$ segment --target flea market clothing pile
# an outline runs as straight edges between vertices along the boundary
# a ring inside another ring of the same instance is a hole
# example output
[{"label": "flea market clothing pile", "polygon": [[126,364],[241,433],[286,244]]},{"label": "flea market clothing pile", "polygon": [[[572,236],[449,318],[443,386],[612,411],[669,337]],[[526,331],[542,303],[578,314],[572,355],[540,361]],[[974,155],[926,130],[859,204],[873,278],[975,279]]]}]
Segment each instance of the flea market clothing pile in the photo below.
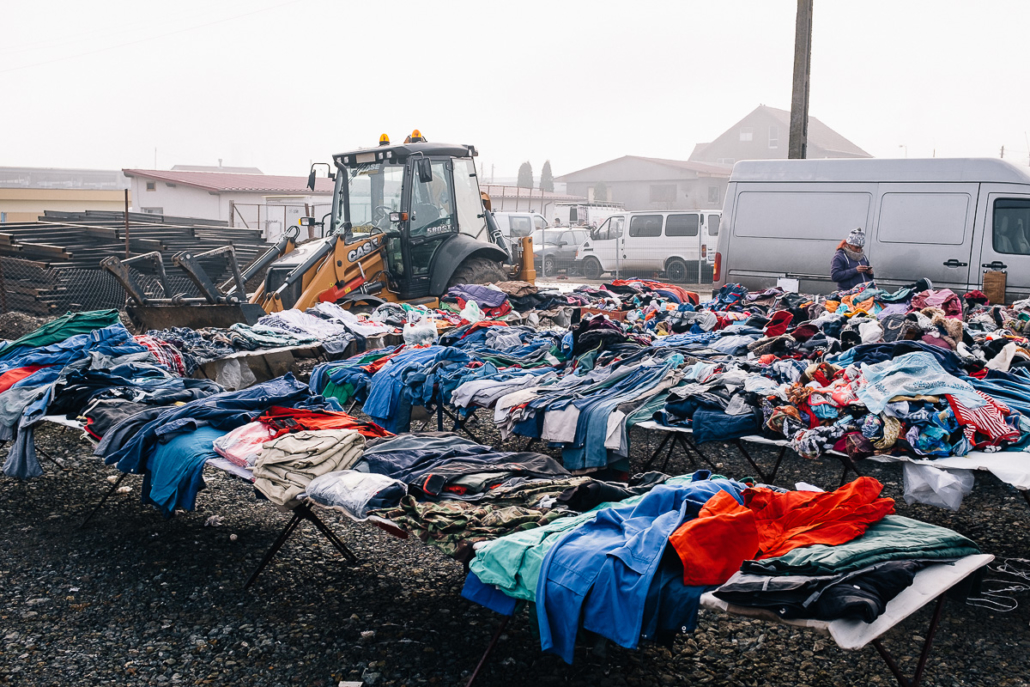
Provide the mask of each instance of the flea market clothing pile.
[{"label": "flea market clothing pile", "polygon": [[138,412],[153,412],[157,409],[206,397],[221,391],[221,387],[208,380],[179,378],[175,360],[155,350],[153,342],[136,340],[120,322],[117,310],[66,314],[16,341],[6,342],[0,348],[0,439],[11,442],[3,470],[6,475],[25,479],[43,474],[34,444],[34,427],[46,414],[85,418],[88,432],[96,438],[119,417]]},{"label": "flea market clothing pile", "polygon": [[350,344],[357,341],[362,350],[368,336],[395,332],[395,327],[355,315],[333,303],[320,303],[304,312],[294,309],[264,315],[255,325],[237,323],[227,329],[207,328],[195,330],[184,327],[149,331],[141,343],[169,356],[181,375],[190,375],[201,365],[224,358],[238,352],[306,345],[320,345],[330,356],[344,353]]},{"label": "flea market clothing pile", "polygon": [[691,475],[669,478],[645,492],[490,540],[477,545],[462,596],[503,614],[512,615],[519,600],[533,603],[542,648],[572,663],[577,637],[591,643],[610,641],[627,648],[636,648],[642,640],[671,644],[675,636],[696,629],[701,595],[710,590],[732,604],[770,610],[784,618],[855,619],[870,622],[883,613],[888,602],[909,586],[922,568],[979,553],[976,544],[951,530],[893,515],[893,500],[879,497],[883,485],[866,476],[833,492],[788,491],[772,487],[746,484],[700,472]]},{"label": "flea market clothing pile", "polygon": [[[600,287],[582,287],[561,297],[591,303],[575,311],[570,327],[530,327],[532,310],[520,322],[486,319],[451,327],[429,344],[380,349],[315,368],[310,390],[345,403],[359,401],[368,415],[391,432],[407,431],[413,407],[454,407],[462,418],[477,409],[489,409],[503,439],[513,435],[538,439],[561,449],[563,466],[576,473],[609,469],[628,474],[629,427],[646,419],[692,430],[698,443],[757,435],[785,441],[803,457],[817,458],[830,449],[858,458],[884,453],[924,458],[965,455],[973,450],[1025,450],[1030,444],[1030,344],[1021,332],[1030,318],[1030,301],[991,307],[978,291],[959,296],[947,290],[885,292],[868,283],[847,292],[816,298],[774,289],[752,294],[739,285],[726,285],[706,303],[673,285],[625,279]],[[468,287],[452,290],[474,298],[497,289]],[[487,309],[498,300],[482,300]]]}]

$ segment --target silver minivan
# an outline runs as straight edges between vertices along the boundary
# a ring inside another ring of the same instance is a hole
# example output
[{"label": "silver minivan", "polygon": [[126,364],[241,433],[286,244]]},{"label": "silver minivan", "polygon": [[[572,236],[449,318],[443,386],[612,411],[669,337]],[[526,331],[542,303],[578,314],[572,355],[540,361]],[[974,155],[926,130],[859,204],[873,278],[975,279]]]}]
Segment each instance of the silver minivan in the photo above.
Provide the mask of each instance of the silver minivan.
[{"label": "silver minivan", "polygon": [[831,260],[839,242],[852,230],[862,226],[867,236],[865,247],[877,284],[888,289],[909,284],[920,278],[930,278],[936,288],[948,288],[959,294],[981,287],[985,270],[1007,271],[1007,302],[1030,296],[1030,173],[1000,159],[869,159],[739,161],[734,167],[726,194],[715,265],[714,288],[736,281],[753,290],[775,286],[780,277],[797,279],[802,293],[829,293],[837,288],[829,276]]},{"label": "silver minivan", "polygon": [[710,272],[714,261],[714,251],[720,225],[720,211],[651,211],[625,212],[613,215],[590,233],[590,239],[580,246],[576,259],[579,270],[586,278],[597,279],[604,274],[661,277],[673,282],[697,283]]}]

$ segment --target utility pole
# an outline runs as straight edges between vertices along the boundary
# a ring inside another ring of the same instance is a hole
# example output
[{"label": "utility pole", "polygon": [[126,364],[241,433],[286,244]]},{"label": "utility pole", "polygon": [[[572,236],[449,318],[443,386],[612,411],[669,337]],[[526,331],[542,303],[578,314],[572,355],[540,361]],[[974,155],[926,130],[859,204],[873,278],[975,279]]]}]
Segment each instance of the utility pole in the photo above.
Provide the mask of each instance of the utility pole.
[{"label": "utility pole", "polygon": [[807,140],[810,80],[813,0],[798,0],[797,7],[793,83],[788,152],[788,159],[805,159],[807,155]]}]

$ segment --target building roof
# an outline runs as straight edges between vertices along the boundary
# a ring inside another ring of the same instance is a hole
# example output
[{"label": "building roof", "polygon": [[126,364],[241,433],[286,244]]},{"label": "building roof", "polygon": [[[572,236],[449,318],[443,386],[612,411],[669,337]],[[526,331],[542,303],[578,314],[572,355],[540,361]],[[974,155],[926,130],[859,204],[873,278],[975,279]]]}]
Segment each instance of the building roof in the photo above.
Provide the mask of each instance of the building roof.
[{"label": "building roof", "polygon": [[217,193],[222,192],[306,195],[330,195],[333,190],[333,181],[326,178],[317,178],[315,192],[307,188],[307,177],[300,177],[242,173],[166,170],[122,169],[126,176],[150,179],[197,188]]},{"label": "building roof", "polygon": [[[871,155],[813,116],[809,115],[808,128],[808,145],[817,147],[828,153],[838,153],[861,157],[872,157]],[[789,132],[790,116],[790,111],[760,105],[757,109],[766,111],[781,122]]]},{"label": "building roof", "polygon": [[19,167],[0,167],[0,188],[51,189],[118,191],[129,188],[129,183],[125,176],[117,170],[72,169]]},{"label": "building roof", "polygon": [[991,158],[867,159],[849,159],[761,160],[741,161],[734,165],[731,182],[977,182],[1030,184],[1030,172],[1004,160]]},{"label": "building roof", "polygon": [[604,166],[626,160],[639,160],[695,173],[701,176],[713,176],[728,177],[730,172],[729,167],[696,162],[627,155],[622,157],[559,176],[556,180],[565,182],[570,181],[570,177],[592,171]]},{"label": "building roof", "polygon": [[[813,116],[809,115],[808,130],[808,145],[810,149],[817,148],[829,156],[870,158],[872,156]],[[716,140],[720,140],[725,136],[730,135],[751,117],[757,113],[764,113],[774,119],[789,132],[790,120],[790,111],[759,105],[758,107],[719,136]],[[691,160],[703,154],[706,149],[712,143],[697,143],[691,155]]]},{"label": "building roof", "polygon": [[512,185],[482,184],[479,188],[493,198],[504,198],[541,199],[551,201],[585,201],[586,199],[580,196],[571,195],[545,191],[538,189],[529,189]]},{"label": "building roof", "polygon": [[193,171],[216,172],[256,174],[264,174],[259,168],[253,167],[237,167],[223,166],[220,164],[216,166],[192,165],[173,165],[171,171]]}]

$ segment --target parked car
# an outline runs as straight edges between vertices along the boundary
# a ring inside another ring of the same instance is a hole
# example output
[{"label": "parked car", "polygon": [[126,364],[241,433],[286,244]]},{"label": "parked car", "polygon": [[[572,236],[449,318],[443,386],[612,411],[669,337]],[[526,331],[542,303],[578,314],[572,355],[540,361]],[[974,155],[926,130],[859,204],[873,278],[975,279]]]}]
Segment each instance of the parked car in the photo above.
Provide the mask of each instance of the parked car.
[{"label": "parked car", "polygon": [[779,277],[798,278],[800,292],[827,293],[837,289],[828,272],[837,244],[852,230],[862,226],[867,236],[865,248],[878,285],[891,289],[928,277],[936,288],[948,288],[960,294],[981,287],[984,270],[1007,271],[1007,301],[1030,297],[1030,173],[999,159],[896,159],[742,161],[735,165],[728,185],[715,264],[715,288],[737,281],[752,290],[775,286]]},{"label": "parked car", "polygon": [[549,227],[533,234],[535,268],[542,276],[554,276],[561,270],[574,271],[577,253],[581,245],[589,239],[588,229],[582,228],[556,227]]},{"label": "parked car", "polygon": [[710,271],[709,255],[714,253],[715,241],[719,231],[720,211],[627,212],[612,216],[591,233],[590,239],[581,246],[576,261],[580,271],[588,278],[597,279],[606,273],[620,275],[660,276],[674,282],[696,283]]},{"label": "parked car", "polygon": [[535,232],[547,226],[547,220],[540,213],[522,212],[495,212],[493,214],[502,235],[508,244],[517,244],[520,238],[531,235]]}]

